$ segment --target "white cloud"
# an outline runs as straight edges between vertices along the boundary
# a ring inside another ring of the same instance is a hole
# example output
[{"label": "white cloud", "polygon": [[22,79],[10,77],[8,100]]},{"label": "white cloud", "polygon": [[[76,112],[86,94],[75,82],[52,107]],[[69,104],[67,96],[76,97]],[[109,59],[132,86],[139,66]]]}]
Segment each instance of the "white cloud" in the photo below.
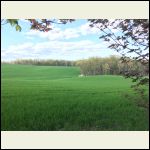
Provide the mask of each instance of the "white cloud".
[{"label": "white cloud", "polygon": [[92,27],[92,29],[89,25],[89,22],[85,24],[80,26],[79,30],[82,35],[95,34],[97,34],[99,31],[99,29],[95,27]]},{"label": "white cloud", "polygon": [[35,30],[30,30],[29,32],[23,33],[25,34],[27,38],[37,36],[41,38],[47,38],[49,40],[62,40],[62,39],[66,40],[64,39],[68,40],[66,39],[76,38],[80,36],[90,35],[91,34],[95,34],[99,33],[99,29],[98,29],[95,27],[91,28],[89,25],[89,23],[85,23],[87,24],[84,24],[78,27],[74,28],[68,28],[63,30],[59,28],[53,27],[53,30],[51,30],[48,32],[42,32]]},{"label": "white cloud", "polygon": [[[57,28],[53,26],[53,30],[51,30],[48,32],[42,32],[35,30],[30,30],[29,32],[23,33],[25,34],[27,38],[38,37],[47,39],[51,41],[58,40],[66,40],[74,38],[77,38],[82,36],[93,35],[99,35],[101,34],[100,30],[96,27],[90,27],[89,25],[90,23],[88,22],[84,24],[75,28],[76,27],[72,28],[68,28],[63,30],[61,28]],[[111,27],[110,26],[110,30],[114,33],[117,33],[118,31],[118,30]]]},{"label": "white cloud", "polygon": [[65,39],[76,38],[80,36],[76,29],[69,28],[64,30],[63,32],[60,28],[52,28],[54,29],[48,32],[42,32],[35,30],[31,30],[28,32],[24,34],[28,37],[30,37],[37,36],[41,38],[46,38],[50,40],[58,40]]},{"label": "white cloud", "polygon": [[33,44],[34,43],[23,43],[25,44],[12,45],[8,48],[12,51],[20,51],[26,49],[30,48],[28,49],[32,48]]},{"label": "white cloud", "polygon": [[18,45],[15,45],[9,46],[7,50],[2,50],[2,60],[6,60],[25,59],[30,59],[28,58],[37,59],[58,59],[75,60],[89,57],[96,56],[104,57],[108,56],[112,54],[118,54],[111,50],[107,49],[107,47],[106,45],[102,43],[98,43],[87,40],[81,40],[83,41],[69,42],[60,41],[56,41],[50,42],[52,41],[47,42],[35,43],[37,44],[30,43],[26,43]]}]

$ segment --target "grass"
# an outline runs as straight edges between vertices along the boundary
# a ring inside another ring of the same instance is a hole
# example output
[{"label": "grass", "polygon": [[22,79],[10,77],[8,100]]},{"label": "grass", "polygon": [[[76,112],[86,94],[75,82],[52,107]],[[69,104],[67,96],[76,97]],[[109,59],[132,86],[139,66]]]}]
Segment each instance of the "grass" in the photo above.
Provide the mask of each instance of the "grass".
[{"label": "grass", "polygon": [[[2,106],[1,113],[1,130],[6,131],[71,131],[81,131],[86,130],[91,131],[132,131],[142,131],[149,130],[149,126],[148,113],[146,109],[137,106],[134,101],[136,97],[131,88],[131,81],[120,76],[103,75],[99,76],[78,77],[80,70],[76,67],[60,67],[40,66],[18,65],[6,65],[2,65],[1,74],[2,78],[1,89],[1,102]],[[130,94],[133,99],[125,97],[125,94]]]}]

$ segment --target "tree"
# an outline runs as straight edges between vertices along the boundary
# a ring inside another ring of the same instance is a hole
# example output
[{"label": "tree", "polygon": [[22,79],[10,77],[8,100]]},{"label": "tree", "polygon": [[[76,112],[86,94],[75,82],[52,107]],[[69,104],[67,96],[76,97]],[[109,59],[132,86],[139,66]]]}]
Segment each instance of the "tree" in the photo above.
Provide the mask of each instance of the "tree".
[{"label": "tree", "polygon": [[109,74],[110,71],[110,67],[108,63],[105,63],[103,66],[104,75],[105,73],[106,75]]},{"label": "tree", "polygon": [[[128,63],[128,61],[135,61],[135,60],[146,66],[147,70],[146,70],[148,75],[149,71],[149,24],[149,20],[145,19],[118,19],[114,20],[102,19],[89,19],[91,28],[92,27],[96,27],[103,33],[99,38],[104,40],[109,43],[108,47],[115,50],[121,54],[123,54],[121,58],[122,62]],[[149,82],[149,78],[147,77],[143,77],[142,73],[139,71],[135,72],[131,72],[127,71],[129,72],[124,72],[124,75],[133,79],[133,81],[137,81],[139,83],[136,85],[146,84],[150,83]],[[134,54],[134,56],[129,56],[129,54]]]}]

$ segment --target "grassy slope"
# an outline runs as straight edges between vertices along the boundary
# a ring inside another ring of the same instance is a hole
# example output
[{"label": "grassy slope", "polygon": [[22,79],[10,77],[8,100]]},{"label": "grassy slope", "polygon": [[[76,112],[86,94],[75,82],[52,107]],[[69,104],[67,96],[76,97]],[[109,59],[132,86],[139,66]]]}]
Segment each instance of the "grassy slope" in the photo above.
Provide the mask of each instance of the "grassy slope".
[{"label": "grassy slope", "polygon": [[37,66],[13,65],[2,65],[2,108],[1,112],[2,118],[2,130],[148,130],[148,113],[142,108],[137,107],[132,99],[128,99],[124,97],[124,94],[129,93],[134,96],[130,87],[131,81],[119,76],[95,76],[79,78],[78,76],[79,72],[79,68],[73,67],[59,67]]}]

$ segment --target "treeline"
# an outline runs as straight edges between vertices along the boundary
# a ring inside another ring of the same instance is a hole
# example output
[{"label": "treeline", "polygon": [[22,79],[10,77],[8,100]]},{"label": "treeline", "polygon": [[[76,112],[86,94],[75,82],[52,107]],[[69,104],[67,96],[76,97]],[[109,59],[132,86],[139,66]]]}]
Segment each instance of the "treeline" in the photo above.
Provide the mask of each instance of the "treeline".
[{"label": "treeline", "polygon": [[1,64],[12,64],[12,62],[2,61],[1,60]]},{"label": "treeline", "polygon": [[143,75],[147,75],[147,69],[149,68],[143,65],[139,62],[134,60],[129,60],[128,63],[123,63],[119,57],[113,56],[111,56],[107,58],[95,58],[95,57],[83,60],[78,61],[77,60],[76,65],[80,67],[81,73],[81,74],[86,75],[114,75],[125,74],[125,72],[140,72],[142,76]]},{"label": "treeline", "polygon": [[39,65],[44,66],[75,66],[75,62],[74,61],[60,60],[54,60],[50,59],[46,60],[38,59],[21,59],[19,60],[20,59],[10,62],[13,64],[17,64],[32,65],[37,65],[41,66]]},{"label": "treeline", "polygon": [[[14,64],[34,65],[49,66],[76,66],[80,67],[80,70],[81,74],[86,75],[114,75],[125,74],[125,72],[140,72],[142,76],[143,75],[147,75],[147,69],[150,67],[141,64],[140,62],[133,60],[129,60],[128,63],[123,63],[119,57],[115,56],[111,56],[106,58],[94,57],[87,59],[79,60],[75,61],[61,60],[55,60],[49,59],[50,60],[35,59],[23,59],[17,60],[8,63]],[[9,62],[1,62],[3,63],[7,63]]]}]

